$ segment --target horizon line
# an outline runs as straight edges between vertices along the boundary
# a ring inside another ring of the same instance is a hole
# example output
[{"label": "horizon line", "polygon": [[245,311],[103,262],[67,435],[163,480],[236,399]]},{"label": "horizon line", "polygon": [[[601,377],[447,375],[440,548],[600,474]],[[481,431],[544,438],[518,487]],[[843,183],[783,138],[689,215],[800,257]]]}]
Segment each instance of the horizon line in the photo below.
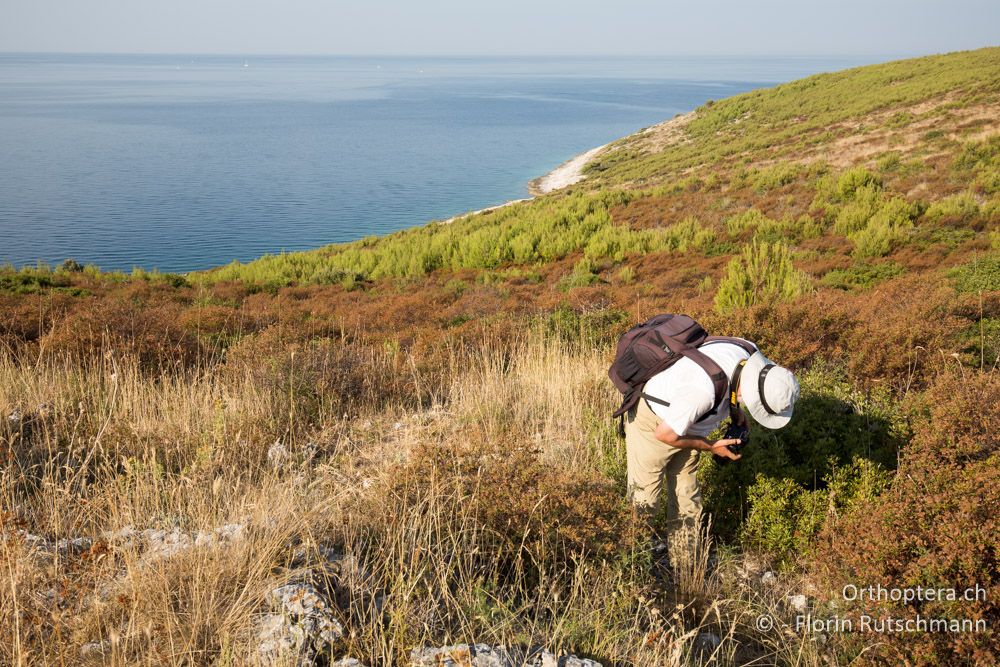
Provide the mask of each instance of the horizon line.
[{"label": "horizon line", "polygon": [[81,55],[104,56],[172,56],[251,57],[320,57],[363,58],[554,58],[584,59],[589,58],[622,59],[708,57],[731,58],[851,58],[888,57],[917,57],[976,50],[996,47],[985,46],[966,49],[959,49],[951,51],[918,52],[796,53],[683,52],[667,53],[523,53],[511,54],[489,53],[370,53],[284,52],[256,52],[138,51],[98,51],[0,50],[0,55]]}]

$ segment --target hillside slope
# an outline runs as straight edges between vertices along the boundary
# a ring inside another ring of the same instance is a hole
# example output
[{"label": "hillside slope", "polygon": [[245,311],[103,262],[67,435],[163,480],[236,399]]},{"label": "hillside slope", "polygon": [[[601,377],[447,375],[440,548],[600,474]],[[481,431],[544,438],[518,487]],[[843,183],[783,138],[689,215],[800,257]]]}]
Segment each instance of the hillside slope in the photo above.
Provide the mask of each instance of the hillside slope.
[{"label": "hillside slope", "polygon": [[[670,249],[678,243],[668,225],[693,217],[707,229],[751,206],[775,219],[812,217],[816,224],[824,225],[811,207],[819,180],[848,166],[863,165],[876,172],[887,188],[926,208],[930,202],[974,188],[978,206],[995,215],[997,202],[992,163],[1000,121],[1000,47],[864,67],[831,74],[824,74],[705,105],[693,113],[620,140],[588,167],[589,180],[573,188],[487,213],[358,242],[233,265],[192,278],[203,283],[237,279],[268,284],[355,282],[391,277],[417,277],[435,270],[484,269],[549,262],[582,250],[590,260],[602,261]],[[630,223],[634,211],[656,209],[660,220],[636,226]],[[953,163],[967,149],[990,153],[961,166]],[[778,194],[796,198],[795,205],[771,205]]]},{"label": "hillside slope", "polygon": [[[527,202],[377,238],[187,275],[107,273],[69,261],[59,267],[0,271],[0,663],[133,665],[314,664],[420,665],[499,658],[501,646],[586,655],[608,666],[901,664],[998,664],[1000,553],[1000,369],[1000,48],[852,69],[722,100],[614,143],[577,185]],[[615,340],[624,328],[658,312],[689,312],[714,333],[744,336],[798,375],[803,389],[792,423],[778,432],[758,429],[739,464],[721,465],[704,456],[699,473],[712,524],[693,551],[671,554],[672,574],[653,568],[648,536],[625,502],[625,453],[609,415],[619,398],[605,375]],[[818,619],[947,618],[972,624],[955,632],[815,632],[795,625],[805,610]],[[976,600],[844,600],[844,585],[986,590]]]}]

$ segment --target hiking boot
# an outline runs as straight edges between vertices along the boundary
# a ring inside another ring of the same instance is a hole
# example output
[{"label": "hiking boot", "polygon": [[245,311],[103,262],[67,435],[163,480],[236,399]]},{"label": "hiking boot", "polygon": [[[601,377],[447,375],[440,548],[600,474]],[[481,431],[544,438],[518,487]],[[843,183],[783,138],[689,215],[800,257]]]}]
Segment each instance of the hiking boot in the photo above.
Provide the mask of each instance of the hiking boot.
[{"label": "hiking boot", "polygon": [[663,581],[669,581],[673,579],[674,570],[670,560],[669,549],[667,541],[662,539],[653,539],[650,546],[651,562],[651,574],[657,579]]}]

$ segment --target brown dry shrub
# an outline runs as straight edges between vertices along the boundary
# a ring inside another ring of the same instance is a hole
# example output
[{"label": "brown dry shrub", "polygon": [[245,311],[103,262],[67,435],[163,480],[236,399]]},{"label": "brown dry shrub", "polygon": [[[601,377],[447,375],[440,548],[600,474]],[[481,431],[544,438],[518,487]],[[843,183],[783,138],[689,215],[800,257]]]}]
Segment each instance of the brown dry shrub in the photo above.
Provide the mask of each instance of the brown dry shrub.
[{"label": "brown dry shrub", "polygon": [[255,323],[249,320],[237,309],[229,306],[209,304],[192,306],[184,310],[181,314],[178,324],[186,330],[197,335],[200,339],[204,339],[223,344],[245,333],[256,330]]},{"label": "brown dry shrub", "polygon": [[592,473],[560,469],[539,460],[537,451],[528,446],[477,437],[474,427],[468,435],[471,443],[450,446],[430,444],[420,446],[392,478],[388,495],[392,500],[383,508],[371,508],[374,513],[383,513],[397,503],[404,507],[413,507],[430,494],[443,493],[457,498],[464,514],[474,517],[481,536],[479,565],[502,580],[527,570],[528,580],[541,569],[571,569],[581,557],[604,559],[622,558],[636,542],[640,526],[613,483]]},{"label": "brown dry shrub", "polygon": [[959,334],[970,322],[955,315],[954,308],[957,303],[953,289],[933,276],[903,276],[854,299],[843,307],[856,313],[858,326],[847,334],[845,341],[850,373],[862,386],[884,381],[902,393],[908,389],[922,387],[959,347],[957,343]]},{"label": "brown dry shrub", "polygon": [[206,354],[198,337],[180,324],[181,315],[184,309],[182,304],[155,300],[144,302],[128,298],[123,295],[79,303],[74,310],[52,325],[51,329],[39,341],[40,350],[47,355],[83,359],[107,354],[135,356],[142,370],[157,373],[169,369],[190,367]]},{"label": "brown dry shrub", "polygon": [[314,337],[292,328],[280,325],[273,325],[258,333],[245,337],[227,350],[222,374],[225,379],[236,384],[248,379],[263,393],[272,395],[284,409],[315,422],[345,414],[358,414],[372,408],[392,403],[413,404],[413,379],[402,355],[391,349],[379,349],[322,337]]},{"label": "brown dry shrub", "polygon": [[52,292],[44,294],[10,294],[0,293],[0,349],[16,354],[37,353],[37,342],[52,325],[72,309],[78,298],[65,294]]},{"label": "brown dry shrub", "polygon": [[889,491],[840,519],[830,521],[821,536],[812,567],[827,594],[842,605],[844,585],[893,587],[952,588],[960,592],[977,585],[986,589],[985,601],[915,601],[909,604],[865,600],[847,611],[879,616],[986,620],[988,632],[932,633],[883,633],[875,652],[861,657],[870,662],[892,661],[915,665],[997,664],[1000,659],[1000,645],[995,634],[1000,618],[997,588],[1000,583],[1000,427],[1000,413],[994,405],[1000,390],[1000,373],[969,371],[942,374],[916,403],[914,438],[901,454],[899,471]]},{"label": "brown dry shrub", "polygon": [[745,308],[724,316],[714,312],[703,314],[702,323],[713,335],[729,335],[742,337],[755,342],[768,357],[785,366],[799,368],[808,365],[819,356],[830,358],[843,354],[843,339],[856,325],[850,313],[838,306],[838,297],[828,292],[821,292],[791,302]]}]

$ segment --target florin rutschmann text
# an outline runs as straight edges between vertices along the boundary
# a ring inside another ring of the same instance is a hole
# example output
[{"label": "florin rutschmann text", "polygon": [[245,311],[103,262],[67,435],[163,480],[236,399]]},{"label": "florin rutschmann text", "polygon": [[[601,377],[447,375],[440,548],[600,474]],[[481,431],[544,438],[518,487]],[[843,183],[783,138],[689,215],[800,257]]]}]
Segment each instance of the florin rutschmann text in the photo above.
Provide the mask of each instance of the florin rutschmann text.
[{"label": "florin rutschmann text", "polygon": [[[794,631],[808,634],[861,633],[976,633],[989,631],[987,619],[955,615],[931,615],[917,614],[867,613],[861,610],[850,613],[835,612],[824,615],[816,610],[803,610],[803,614],[796,615],[790,626]],[[843,600],[856,609],[870,602],[874,606],[883,603],[897,603],[905,605],[917,602],[956,602],[959,610],[964,602],[970,604],[987,601],[987,590],[978,584],[965,588],[931,587],[922,586],[906,587],[887,587],[880,585],[868,585],[846,584],[842,590]],[[757,618],[757,629],[768,631],[779,625],[770,614],[763,614]]]}]

